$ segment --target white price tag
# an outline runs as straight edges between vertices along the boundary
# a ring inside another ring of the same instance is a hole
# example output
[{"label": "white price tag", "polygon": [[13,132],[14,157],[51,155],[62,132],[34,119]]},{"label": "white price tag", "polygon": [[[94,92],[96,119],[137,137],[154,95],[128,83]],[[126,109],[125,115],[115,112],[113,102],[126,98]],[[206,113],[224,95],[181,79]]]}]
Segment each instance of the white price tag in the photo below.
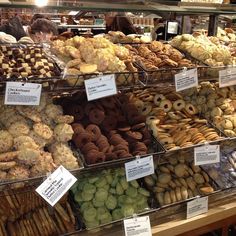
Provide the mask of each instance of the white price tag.
[{"label": "white price tag", "polygon": [[6,83],[5,100],[5,105],[39,105],[41,96],[42,85],[40,84],[34,83],[14,82],[8,82]]},{"label": "white price tag", "polygon": [[187,203],[187,219],[191,218],[196,216],[207,212],[208,210],[208,197],[206,196],[207,197],[198,198],[194,200]]},{"label": "white price tag", "polygon": [[89,79],[84,81],[85,83],[86,92],[88,100],[89,101],[94,100],[105,97],[117,94],[117,88],[115,80],[115,76],[116,75],[113,74],[109,75],[99,76],[93,79]]},{"label": "white price tag", "polygon": [[200,165],[211,164],[220,162],[220,146],[218,145],[205,145],[203,146],[194,148],[194,164],[196,165]]},{"label": "white price tag", "polygon": [[129,219],[125,219],[124,221],[125,235],[128,236],[150,236],[152,235],[151,230],[151,228],[149,216],[146,216],[142,217],[137,217]]},{"label": "white price tag", "polygon": [[167,33],[172,34],[178,34],[178,22],[168,22]]},{"label": "white price tag", "polygon": [[219,86],[220,88],[229,86],[236,85],[236,68],[227,68],[227,69],[219,71]]},{"label": "white price tag", "polygon": [[77,180],[71,173],[62,166],[60,166],[36,189],[36,192],[40,194],[51,206],[54,206],[63,196]]},{"label": "white price tag", "polygon": [[145,177],[146,176],[151,175],[154,173],[154,169],[153,156],[151,155],[149,156],[125,163],[126,178],[128,182],[129,181],[130,181]]},{"label": "white price tag", "polygon": [[194,87],[197,87],[198,85],[198,77],[197,70],[196,68],[194,69],[188,70],[184,72],[179,73],[175,75],[175,87],[177,92]]}]

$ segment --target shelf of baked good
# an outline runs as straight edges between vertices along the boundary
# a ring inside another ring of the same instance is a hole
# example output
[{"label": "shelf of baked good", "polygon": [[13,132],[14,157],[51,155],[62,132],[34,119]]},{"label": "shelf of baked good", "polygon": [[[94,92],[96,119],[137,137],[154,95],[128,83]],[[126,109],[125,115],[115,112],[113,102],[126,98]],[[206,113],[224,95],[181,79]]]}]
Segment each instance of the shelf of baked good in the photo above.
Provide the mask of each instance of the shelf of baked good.
[{"label": "shelf of baked good", "polygon": [[[231,189],[229,190],[225,190],[208,196],[209,200],[209,211],[206,213],[190,219],[186,219],[186,203],[179,204],[159,209],[154,210],[148,213],[144,213],[140,215],[149,215],[151,223],[152,229],[152,235],[177,235],[199,227],[205,225],[207,219],[209,223],[223,219],[229,216],[235,216],[236,204],[232,200],[235,196],[235,189]],[[110,224],[89,230],[80,230],[76,232],[83,236],[89,235],[92,233],[96,234],[96,236],[109,235],[115,235],[113,234],[124,235],[124,229],[122,225],[122,221],[114,222]],[[67,235],[73,235],[77,233],[75,232],[74,233],[70,233]],[[173,211],[175,213],[173,216]]]}]

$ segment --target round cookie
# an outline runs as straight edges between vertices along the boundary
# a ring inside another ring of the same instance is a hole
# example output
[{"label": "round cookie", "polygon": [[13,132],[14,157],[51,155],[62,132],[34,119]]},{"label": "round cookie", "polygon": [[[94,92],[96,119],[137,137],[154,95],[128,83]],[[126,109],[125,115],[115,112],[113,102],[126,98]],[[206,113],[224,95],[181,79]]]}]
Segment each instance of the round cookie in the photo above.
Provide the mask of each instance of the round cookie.
[{"label": "round cookie", "polygon": [[12,148],[13,144],[13,138],[11,134],[7,131],[3,130],[0,130],[0,153],[9,151]]}]

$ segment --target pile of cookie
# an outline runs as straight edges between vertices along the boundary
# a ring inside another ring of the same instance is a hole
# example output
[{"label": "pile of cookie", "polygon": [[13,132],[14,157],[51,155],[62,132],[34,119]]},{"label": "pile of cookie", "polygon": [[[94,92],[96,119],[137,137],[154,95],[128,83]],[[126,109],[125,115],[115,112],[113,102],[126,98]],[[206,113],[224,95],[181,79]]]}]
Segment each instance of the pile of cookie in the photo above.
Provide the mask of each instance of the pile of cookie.
[{"label": "pile of cookie", "polygon": [[135,61],[137,61],[145,70],[150,71],[155,71],[161,68],[193,67],[194,65],[190,60],[186,59],[182,53],[168,44],[164,44],[158,41],[153,41],[152,43],[144,45],[136,46],[126,45],[125,47],[130,50],[131,53]]},{"label": "pile of cookie", "polygon": [[46,56],[44,52],[42,47],[36,45],[32,46],[22,45],[0,45],[0,74],[1,78],[5,78],[8,79],[13,78],[15,79],[36,77],[37,78],[49,78],[59,76],[60,72],[54,61]]},{"label": "pile of cookie", "polygon": [[154,135],[168,151],[178,148],[182,148],[210,141],[220,140],[221,138],[215,130],[214,128],[209,127],[206,119],[199,119],[196,115],[198,111],[197,107],[193,105],[190,101],[185,101],[183,96],[179,93],[166,91],[167,92],[160,93],[160,89],[154,88],[149,88],[142,90],[136,90],[127,93],[129,99],[137,108],[142,115],[146,116],[146,123]]},{"label": "pile of cookie", "polygon": [[67,196],[60,200],[60,202],[55,205],[54,209],[51,209],[47,206],[45,201],[32,189],[27,189],[23,188],[25,189],[20,189],[16,192],[4,192],[8,195],[1,196],[1,202],[0,211],[2,212],[2,216],[0,223],[0,235],[23,236],[42,235],[46,236],[55,235],[59,235],[70,232],[74,232],[75,228],[76,221],[71,208],[67,200]]},{"label": "pile of cookie", "polygon": [[214,187],[211,185],[209,177],[199,166],[195,166],[190,155],[188,153],[184,154],[179,154],[176,159],[176,156],[169,156],[167,159],[168,163],[157,167],[154,175],[148,176],[144,178],[145,183],[148,189],[152,190],[155,194],[156,199],[161,206],[170,204],[189,199],[199,195],[206,195],[214,192]]},{"label": "pile of cookie", "polygon": [[138,114],[138,112],[134,105],[128,103],[128,98],[124,95],[120,95],[116,97],[109,97],[92,102],[87,102],[86,99],[78,101],[69,101],[71,100],[64,101],[64,109],[67,114],[73,115],[75,119],[75,123],[71,124],[74,130],[73,141],[76,146],[80,149],[84,156],[87,164],[93,164],[105,161],[127,158],[133,156],[147,154],[149,145],[151,142],[151,137],[149,132],[145,126],[145,117]]},{"label": "pile of cookie", "polygon": [[201,82],[198,88],[194,88],[183,91],[183,95],[185,100],[192,103],[203,116],[207,119],[213,121],[213,123],[229,137],[236,137],[236,115],[235,111],[236,105],[236,91],[235,86],[231,86],[222,88],[220,88],[218,83],[205,82]]},{"label": "pile of cookie", "polygon": [[62,107],[58,105],[54,105],[52,99],[45,94],[42,94],[39,106],[10,106],[2,105],[0,108],[0,123],[1,127],[0,134],[0,180],[8,180],[25,179],[31,177],[43,175],[54,170],[58,166],[62,165],[68,169],[75,169],[79,167],[77,158],[72,151],[68,143],[72,138],[74,132],[70,124],[75,119],[71,116],[63,115]]}]

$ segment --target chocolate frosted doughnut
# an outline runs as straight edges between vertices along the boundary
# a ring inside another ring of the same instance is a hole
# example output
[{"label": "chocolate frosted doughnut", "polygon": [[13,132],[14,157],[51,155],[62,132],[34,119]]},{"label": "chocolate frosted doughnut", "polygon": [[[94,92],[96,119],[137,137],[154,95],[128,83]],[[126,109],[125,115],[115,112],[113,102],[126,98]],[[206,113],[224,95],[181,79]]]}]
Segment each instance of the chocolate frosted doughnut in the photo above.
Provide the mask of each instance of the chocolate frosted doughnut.
[{"label": "chocolate frosted doughnut", "polygon": [[106,108],[111,109],[116,107],[115,100],[113,97],[106,97],[108,98],[101,99],[101,101],[102,105]]},{"label": "chocolate frosted doughnut", "polygon": [[97,108],[95,104],[91,103],[88,103],[85,107],[85,113],[88,117],[90,112],[90,111],[96,108]]},{"label": "chocolate frosted doughnut", "polygon": [[108,152],[107,154],[106,152],[106,161],[109,161],[117,159],[117,155],[116,154],[112,152]]},{"label": "chocolate frosted doughnut", "polygon": [[81,148],[81,149],[83,153],[83,154],[87,155],[86,154],[92,150],[94,150],[98,151],[99,149],[98,148],[94,143],[90,142],[86,144]]},{"label": "chocolate frosted doughnut", "polygon": [[98,151],[92,150],[89,152],[88,152],[85,158],[86,158],[86,162],[89,164],[95,164],[100,162],[104,162],[106,157],[104,153]]},{"label": "chocolate frosted doughnut", "polygon": [[120,143],[122,144],[119,144],[114,147],[114,151],[121,150],[126,150],[124,151],[129,152],[129,147],[127,145]]},{"label": "chocolate frosted doughnut", "polygon": [[93,123],[98,125],[102,123],[103,122],[105,117],[105,113],[102,111],[96,108],[91,110],[90,109],[89,116],[89,120]]},{"label": "chocolate frosted doughnut", "polygon": [[92,140],[92,137],[90,133],[86,132],[83,132],[75,136],[73,140],[76,146],[80,148],[82,147],[89,142],[93,141]]},{"label": "chocolate frosted doughnut", "polygon": [[90,133],[93,137],[93,141],[95,141],[99,139],[101,135],[101,133],[100,128],[96,125],[91,124],[86,127],[86,131]]},{"label": "chocolate frosted doughnut", "polygon": [[82,107],[76,104],[72,104],[69,108],[68,110],[68,114],[71,115],[73,115],[75,120],[75,121],[79,121],[83,119],[84,115],[84,111],[83,111]]},{"label": "chocolate frosted doughnut", "polygon": [[130,131],[126,132],[127,137],[137,140],[141,140],[143,136],[140,132],[134,131]]},{"label": "chocolate frosted doughnut", "polygon": [[74,123],[71,125],[74,132],[74,133],[78,133],[85,132],[85,130],[82,124],[78,123]]},{"label": "chocolate frosted doughnut", "polygon": [[117,156],[118,159],[126,158],[132,156],[131,154],[124,150],[116,150],[118,151],[114,151],[114,152]]},{"label": "chocolate frosted doughnut", "polygon": [[106,116],[102,123],[102,128],[103,126],[104,130],[109,131],[116,129],[117,125],[117,122],[116,117],[110,116]]}]

